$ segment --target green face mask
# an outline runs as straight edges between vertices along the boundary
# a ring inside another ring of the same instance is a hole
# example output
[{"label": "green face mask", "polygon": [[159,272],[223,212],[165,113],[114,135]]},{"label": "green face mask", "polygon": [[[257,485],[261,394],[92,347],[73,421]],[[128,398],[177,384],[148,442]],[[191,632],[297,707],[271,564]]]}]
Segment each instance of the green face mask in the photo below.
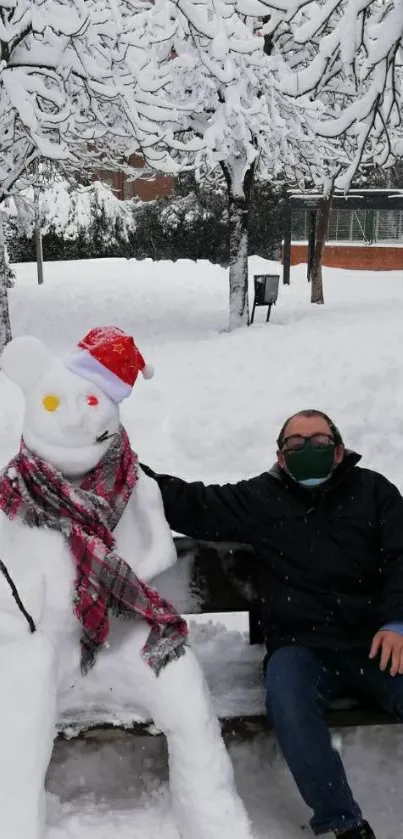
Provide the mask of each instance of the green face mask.
[{"label": "green face mask", "polygon": [[299,483],[305,486],[315,486],[324,482],[330,475],[334,466],[335,454],[335,445],[331,444],[319,446],[314,446],[310,440],[309,439],[301,449],[291,451],[289,450],[284,452],[284,458],[287,469],[291,476]]}]

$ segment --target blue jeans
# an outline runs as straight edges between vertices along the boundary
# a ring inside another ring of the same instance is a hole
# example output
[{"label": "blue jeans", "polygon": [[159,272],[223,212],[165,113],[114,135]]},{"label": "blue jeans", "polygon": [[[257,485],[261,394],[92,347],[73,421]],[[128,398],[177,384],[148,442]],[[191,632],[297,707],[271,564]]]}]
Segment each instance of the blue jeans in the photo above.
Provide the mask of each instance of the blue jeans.
[{"label": "blue jeans", "polygon": [[282,752],[305,802],[314,811],[310,825],[315,835],[356,826],[362,821],[361,811],[351,792],[340,756],[332,745],[329,730],[323,715],[331,702],[339,698],[353,695],[371,697],[385,710],[403,722],[403,674],[392,678],[388,673],[379,671],[379,660],[368,660],[368,650],[341,651],[317,650],[299,647],[284,647],[274,652],[268,660],[266,675],[266,706],[269,719],[274,729]]}]

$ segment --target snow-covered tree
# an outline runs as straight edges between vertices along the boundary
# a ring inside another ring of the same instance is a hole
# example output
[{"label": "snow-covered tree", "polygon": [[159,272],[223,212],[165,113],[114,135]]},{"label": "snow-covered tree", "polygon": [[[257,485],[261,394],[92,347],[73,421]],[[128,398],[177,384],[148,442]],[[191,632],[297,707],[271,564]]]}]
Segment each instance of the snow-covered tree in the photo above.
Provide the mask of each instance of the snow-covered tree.
[{"label": "snow-covered tree", "polygon": [[103,243],[106,247],[113,242],[118,231],[120,241],[127,242],[136,225],[134,210],[138,199],[123,201],[119,200],[110,188],[98,180],[88,186],[79,185],[72,179],[67,179],[59,173],[53,172],[53,180],[49,180],[46,166],[40,185],[19,191],[14,198],[7,199],[8,216],[6,226],[8,237],[22,235],[30,239],[38,227],[43,235],[50,233],[65,241],[87,240],[97,227],[101,230]]},{"label": "snow-covered tree", "polygon": [[121,0],[112,3],[104,0],[0,0],[0,201],[16,183],[29,174],[33,161],[39,157],[63,162],[71,168],[98,165],[100,159],[113,165],[120,158],[144,145],[149,159],[162,167],[172,168],[167,149],[156,151],[156,146],[174,109],[164,92],[170,68],[163,68],[154,61],[154,49],[150,40],[154,26],[146,27],[147,15],[157,22],[159,5]]},{"label": "snow-covered tree", "polygon": [[114,230],[118,224],[123,239],[127,239],[130,232],[133,228],[134,220],[132,209],[135,199],[128,201],[120,201],[110,188],[101,182],[95,182],[87,187],[74,185],[63,179],[59,179],[41,194],[39,202],[40,222],[42,231],[45,235],[50,230],[65,239],[75,239],[81,234],[86,232],[97,216],[102,215],[105,223],[105,235]]},{"label": "snow-covered tree", "polygon": [[368,163],[383,168],[392,166],[403,152],[403,0],[361,0],[297,0],[261,0],[269,12],[265,20],[263,31],[271,46],[271,65],[283,92],[297,101],[301,95],[323,103],[320,117],[311,124],[317,136],[333,141],[335,154],[330,166],[324,168],[321,187],[323,196],[318,209],[316,245],[312,270],[312,302],[323,302],[321,263],[328,223],[332,192],[335,187],[347,190],[353,180]]},{"label": "snow-covered tree", "polygon": [[[154,60],[155,47],[151,40],[153,31],[158,27],[159,9],[164,0],[151,3],[134,0],[58,0],[0,0],[0,205],[6,197],[35,180],[35,162],[39,158],[57,161],[70,170],[123,164],[129,154],[143,147],[147,150],[147,157],[161,170],[175,168],[167,146],[159,142],[169,132],[170,118],[175,119],[176,105],[171,103],[165,91],[171,68],[168,63],[164,68]],[[0,281],[5,287],[4,258],[0,263]],[[7,337],[3,333],[0,337],[0,348]]]},{"label": "snow-covered tree", "polygon": [[291,0],[260,0],[270,12],[264,27],[264,32],[274,45],[272,63],[280,79],[281,90],[297,100],[303,94],[315,99],[320,97],[325,106],[314,127],[318,136],[342,140],[347,137],[355,147],[349,165],[342,170],[335,182],[336,187],[347,189],[365,156],[372,158],[372,163],[382,166],[392,165],[396,159],[403,156],[403,0]]},{"label": "snow-covered tree", "polygon": [[10,265],[7,246],[5,239],[4,228],[4,224],[8,216],[7,209],[0,207],[0,277],[2,281],[0,283],[0,337],[3,341],[3,347],[11,338],[11,328],[9,315],[7,291],[14,285],[14,272]]},{"label": "snow-covered tree", "polygon": [[[344,128],[332,133],[326,127],[333,114],[350,105],[350,90],[319,83],[313,88],[298,88],[298,72],[315,59],[316,51],[323,42],[307,39],[301,47],[298,41],[299,30],[294,32],[291,7],[281,0],[272,0],[276,10],[269,16],[270,0],[240,0],[236,2],[201,0],[195,3],[180,2],[167,2],[165,7],[166,19],[160,18],[162,36],[159,57],[174,66],[170,87],[172,97],[181,106],[182,139],[189,134],[201,140],[201,147],[193,156],[200,177],[220,171],[227,185],[230,244],[230,326],[234,327],[248,322],[248,214],[251,189],[255,176],[316,187],[323,191],[323,206],[328,208],[333,186],[343,178],[346,183],[363,158],[365,145],[367,156],[382,148],[374,132],[363,141],[363,128],[352,118]],[[321,302],[320,271],[315,268],[312,289],[312,301]],[[315,263],[319,268],[324,239],[321,230]],[[187,150],[176,152],[182,163],[189,160]],[[327,1],[316,3],[329,11]],[[171,143],[172,155],[176,147]],[[304,3],[301,13],[304,20]]]},{"label": "snow-covered tree", "polygon": [[[166,20],[161,22],[160,59],[174,66],[170,90],[180,109],[181,129],[179,140],[191,136],[200,140],[200,147],[193,155],[194,166],[203,177],[212,172],[221,172],[227,186],[230,246],[230,327],[248,324],[248,214],[251,188],[256,174],[272,179],[277,177],[294,182],[313,177],[313,169],[320,159],[331,158],[329,141],[315,141],[315,135],[310,126],[313,120],[320,118],[320,108],[306,96],[294,101],[282,92],[268,61],[264,40],[260,31],[263,7],[259,0],[225,0],[190,2],[186,0],[167,0],[165,7]],[[182,163],[188,161],[187,151],[177,150],[177,156]],[[173,142],[171,148],[175,155],[175,147]],[[179,136],[174,132],[173,141]]]},{"label": "snow-covered tree", "polygon": [[247,228],[249,195],[255,174],[294,182],[324,184],[331,178],[347,183],[369,145],[384,162],[401,152],[401,0],[289,0],[113,0],[0,0],[0,200],[14,189],[27,185],[37,156],[57,161],[69,170],[122,165],[130,152],[140,150],[149,164],[162,171],[176,172],[179,166],[205,172],[221,171],[228,188],[230,235],[230,326],[247,323]]}]

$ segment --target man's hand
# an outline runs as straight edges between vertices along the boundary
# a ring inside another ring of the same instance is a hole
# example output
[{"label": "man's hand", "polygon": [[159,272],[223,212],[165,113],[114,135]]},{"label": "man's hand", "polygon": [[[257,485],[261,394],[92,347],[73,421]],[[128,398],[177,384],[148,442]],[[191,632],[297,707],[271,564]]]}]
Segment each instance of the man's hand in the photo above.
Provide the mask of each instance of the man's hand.
[{"label": "man's hand", "polygon": [[375,658],[378,653],[381,652],[380,665],[380,669],[384,672],[387,668],[390,659],[390,675],[394,676],[398,674],[403,674],[403,636],[391,630],[380,630],[374,637],[372,643],[369,658]]}]

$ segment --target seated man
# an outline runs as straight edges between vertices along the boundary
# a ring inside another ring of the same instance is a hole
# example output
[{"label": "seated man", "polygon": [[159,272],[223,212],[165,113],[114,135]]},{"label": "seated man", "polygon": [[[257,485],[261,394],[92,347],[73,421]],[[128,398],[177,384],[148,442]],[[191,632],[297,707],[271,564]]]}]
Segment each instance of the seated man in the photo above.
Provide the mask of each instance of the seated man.
[{"label": "seated man", "polygon": [[255,583],[260,600],[260,614],[266,646],[267,711],[282,750],[304,800],[313,812],[311,826],[316,835],[331,831],[348,839],[373,839],[374,835],[351,792],[339,754],[334,750],[323,713],[333,700],[352,693],[372,699],[398,719],[403,718],[403,499],[397,488],[379,473],[358,466],[360,455],[345,449],[340,432],[328,416],[317,410],[304,410],[288,419],[279,434],[277,464],[259,476],[233,484],[208,486],[150,472],[160,487],[168,522],[174,530],[200,540],[235,541],[252,544],[257,555]]}]

